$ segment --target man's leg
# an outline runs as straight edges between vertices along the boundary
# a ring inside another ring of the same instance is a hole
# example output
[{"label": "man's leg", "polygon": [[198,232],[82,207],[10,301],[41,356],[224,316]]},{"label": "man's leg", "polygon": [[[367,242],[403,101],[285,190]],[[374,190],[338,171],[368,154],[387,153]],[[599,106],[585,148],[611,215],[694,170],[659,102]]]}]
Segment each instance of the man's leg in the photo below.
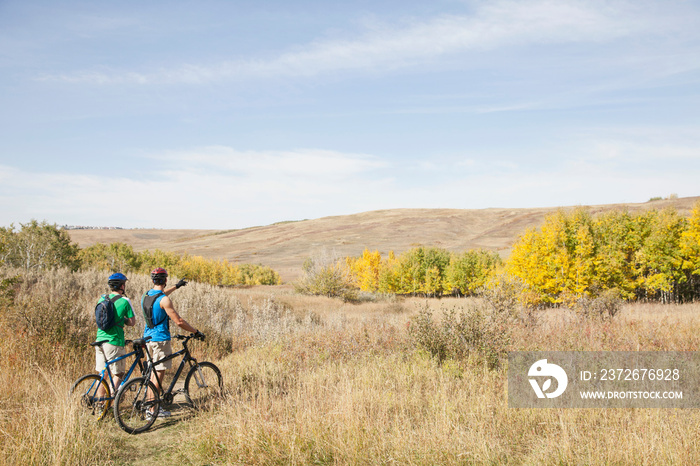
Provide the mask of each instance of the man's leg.
[{"label": "man's leg", "polygon": [[[161,342],[149,342],[148,347],[151,352],[152,357],[154,361],[158,361],[167,357],[172,354],[171,346],[169,341],[163,341]],[[164,391],[163,383],[165,371],[171,367],[172,361],[166,361],[157,365],[156,365],[151,373],[151,377],[150,380],[153,384],[160,392]],[[160,417],[166,417],[171,414],[160,407]],[[151,400],[155,398],[155,394],[150,393],[150,389],[148,399]]]},{"label": "man's leg", "polygon": [[[105,369],[106,365],[106,359],[100,347],[96,347],[96,363],[95,370],[101,378],[102,373]],[[102,384],[100,383],[97,390],[96,395],[99,398],[103,398],[108,396]]]},{"label": "man's leg", "polygon": [[113,380],[114,382],[115,389],[115,393],[112,394],[112,396],[116,396],[116,391],[118,391],[121,383],[121,381],[124,375],[123,371],[122,373],[116,374],[115,375]]},{"label": "man's leg", "polygon": [[163,392],[163,388],[162,383],[164,376],[165,370],[156,370],[151,373],[151,380],[152,382],[156,387],[159,391],[161,393]]},{"label": "man's leg", "polygon": [[[107,394],[103,384],[101,383],[100,383],[97,390],[96,395],[99,398],[103,398],[108,397],[108,394]],[[102,377],[102,375],[101,371],[98,371],[98,376]]]},{"label": "man's leg", "polygon": [[[151,381],[155,386],[157,390],[161,393],[163,392],[163,386],[162,386],[165,370],[156,370],[151,373]],[[159,409],[160,413],[160,417],[165,417],[170,416],[170,412],[166,411],[161,407]],[[149,390],[148,400],[153,400],[156,396]],[[148,411],[150,411],[151,415],[156,415],[159,413],[155,413],[152,409]]]}]

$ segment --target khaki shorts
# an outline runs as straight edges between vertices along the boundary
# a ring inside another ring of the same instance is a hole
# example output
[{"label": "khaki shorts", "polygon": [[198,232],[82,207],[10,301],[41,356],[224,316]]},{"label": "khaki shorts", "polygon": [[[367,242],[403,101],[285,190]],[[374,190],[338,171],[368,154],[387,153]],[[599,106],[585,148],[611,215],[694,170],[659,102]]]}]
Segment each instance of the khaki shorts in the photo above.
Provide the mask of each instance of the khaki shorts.
[{"label": "khaki shorts", "polygon": [[[157,342],[148,342],[147,346],[153,360],[155,362],[172,354],[171,341],[159,341]],[[168,360],[163,363],[156,365],[154,369],[158,371],[170,369],[172,366],[172,360]]]},{"label": "khaki shorts", "polygon": [[[111,360],[126,354],[126,349],[122,346],[116,346],[109,343],[104,343],[101,351],[99,347],[96,347],[96,363],[95,370],[98,372],[102,372],[106,365],[105,354],[108,360]],[[110,371],[114,374],[121,374],[125,372],[126,366],[126,358],[110,364]],[[102,351],[102,350],[104,350],[104,356]]]}]

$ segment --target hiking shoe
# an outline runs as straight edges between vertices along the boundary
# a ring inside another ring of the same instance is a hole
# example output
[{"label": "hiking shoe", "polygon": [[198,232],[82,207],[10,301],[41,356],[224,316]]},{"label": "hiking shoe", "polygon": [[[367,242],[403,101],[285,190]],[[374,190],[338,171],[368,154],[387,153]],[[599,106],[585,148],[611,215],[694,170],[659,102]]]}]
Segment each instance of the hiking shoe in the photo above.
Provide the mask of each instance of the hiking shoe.
[{"label": "hiking shoe", "polygon": [[[159,411],[156,417],[159,418],[163,418],[170,417],[171,413],[170,412],[163,409],[159,409]],[[148,420],[152,419],[154,416],[153,412],[148,411],[146,415],[146,416]]]}]

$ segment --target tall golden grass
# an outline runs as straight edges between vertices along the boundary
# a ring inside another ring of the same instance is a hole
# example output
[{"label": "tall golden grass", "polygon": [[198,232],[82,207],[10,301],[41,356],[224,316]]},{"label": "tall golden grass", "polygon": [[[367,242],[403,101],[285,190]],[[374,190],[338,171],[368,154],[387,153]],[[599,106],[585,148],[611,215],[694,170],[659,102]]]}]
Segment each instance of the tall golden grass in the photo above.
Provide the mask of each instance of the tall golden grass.
[{"label": "tall golden grass", "polygon": [[[353,305],[329,298],[301,296],[286,287],[226,289],[191,283],[171,296],[180,314],[207,333],[207,341],[196,348],[197,356],[212,360],[222,369],[227,395],[217,408],[176,422],[160,423],[149,433],[131,437],[119,430],[111,418],[96,424],[83,419],[65,401],[71,381],[92,369],[94,355],[88,344],[94,337],[92,310],[106,278],[98,274],[57,271],[28,277],[17,288],[13,306],[2,310],[0,330],[0,447],[2,464],[144,464],[159,460],[191,464],[700,464],[700,414],[691,409],[510,409],[507,403],[507,363],[492,371],[478,355],[460,360],[448,359],[441,363],[414,344],[407,327],[420,308],[430,307],[438,317],[442,308],[460,308],[471,304],[467,300],[383,299]],[[627,304],[613,320],[595,320],[561,309],[545,311],[527,323],[514,322],[509,329],[509,350],[660,350],[697,351],[700,344],[700,304],[674,306]],[[127,293],[136,297],[148,287],[148,277],[130,277]],[[127,331],[127,337],[141,334],[138,328]]]}]

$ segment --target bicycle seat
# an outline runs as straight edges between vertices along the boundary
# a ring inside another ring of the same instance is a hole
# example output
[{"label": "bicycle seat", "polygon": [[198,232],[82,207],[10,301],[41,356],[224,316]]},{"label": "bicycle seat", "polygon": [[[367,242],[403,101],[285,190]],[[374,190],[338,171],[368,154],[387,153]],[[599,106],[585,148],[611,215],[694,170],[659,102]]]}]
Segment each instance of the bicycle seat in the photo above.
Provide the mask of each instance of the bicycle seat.
[{"label": "bicycle seat", "polygon": [[145,346],[146,342],[150,340],[151,338],[152,337],[148,336],[147,337],[139,339],[134,340],[130,343],[132,343],[134,347],[139,346]]},{"label": "bicycle seat", "polygon": [[104,343],[108,343],[108,340],[104,340],[100,341],[96,341],[92,343],[90,343],[91,346],[96,347],[101,347]]}]

